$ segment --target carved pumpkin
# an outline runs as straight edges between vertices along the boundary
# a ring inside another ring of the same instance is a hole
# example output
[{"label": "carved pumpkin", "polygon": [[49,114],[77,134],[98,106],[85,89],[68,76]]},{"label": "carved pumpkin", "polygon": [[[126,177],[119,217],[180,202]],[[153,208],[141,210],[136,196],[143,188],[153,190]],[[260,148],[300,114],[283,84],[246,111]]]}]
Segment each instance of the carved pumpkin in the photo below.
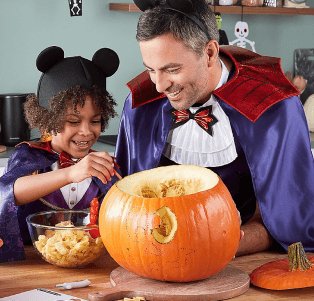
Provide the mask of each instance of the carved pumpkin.
[{"label": "carved pumpkin", "polygon": [[314,286],[314,257],[307,258],[302,245],[299,241],[298,243],[291,244],[288,248],[288,258],[269,262],[255,269],[250,275],[251,283],[256,286],[267,289],[276,290],[281,290],[294,289]]},{"label": "carved pumpkin", "polygon": [[239,244],[240,234],[240,223],[236,207],[228,190],[219,177],[209,169],[190,165],[178,165],[157,168],[133,174],[124,178],[113,185],[106,195],[100,208],[99,221],[100,233],[105,246],[113,259],[124,268],[136,274],[149,278],[166,281],[184,282],[205,279],[223,269],[235,255]]}]

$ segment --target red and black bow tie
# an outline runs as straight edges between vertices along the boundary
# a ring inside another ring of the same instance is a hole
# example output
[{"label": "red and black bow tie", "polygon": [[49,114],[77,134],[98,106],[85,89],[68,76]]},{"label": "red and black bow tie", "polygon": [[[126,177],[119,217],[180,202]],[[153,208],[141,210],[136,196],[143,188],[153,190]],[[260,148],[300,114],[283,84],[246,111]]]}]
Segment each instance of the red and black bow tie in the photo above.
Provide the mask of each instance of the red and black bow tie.
[{"label": "red and black bow tie", "polygon": [[64,168],[69,167],[75,164],[80,161],[80,159],[76,160],[77,161],[72,160],[71,156],[67,153],[65,152],[61,152],[59,155],[59,166],[60,168]]},{"label": "red and black bow tie", "polygon": [[175,128],[182,125],[188,121],[190,119],[194,119],[201,128],[203,129],[212,136],[213,136],[213,130],[212,128],[214,124],[218,122],[218,120],[212,113],[212,106],[205,106],[207,107],[202,107],[193,114],[188,110],[174,110],[172,111],[173,117],[173,128]]}]

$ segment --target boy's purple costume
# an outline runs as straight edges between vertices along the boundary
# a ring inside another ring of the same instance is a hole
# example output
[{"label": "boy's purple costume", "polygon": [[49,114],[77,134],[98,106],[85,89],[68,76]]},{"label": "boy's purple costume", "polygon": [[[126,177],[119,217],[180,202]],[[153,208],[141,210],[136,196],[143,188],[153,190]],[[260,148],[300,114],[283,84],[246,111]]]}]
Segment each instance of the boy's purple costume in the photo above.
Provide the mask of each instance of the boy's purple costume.
[{"label": "boy's purple costume", "polygon": [[[277,59],[261,56],[240,48],[227,46],[221,48],[221,55],[225,55],[233,61],[235,68],[232,77],[225,85],[213,92],[218,99],[219,103],[229,118],[236,143],[241,151],[250,175],[246,185],[252,186],[252,194],[255,198],[240,200],[245,206],[257,200],[264,223],[272,237],[285,249],[292,243],[301,241],[306,251],[314,251],[314,161],[312,156],[308,129],[303,109],[296,90],[283,75]],[[127,97],[122,116],[116,151],[117,161],[124,176],[139,171],[157,167],[160,163],[167,137],[172,125],[171,106],[167,98],[157,93],[146,71],[128,83],[132,93]],[[228,166],[218,173],[225,182],[231,172],[235,173],[228,187],[232,193],[238,187],[232,187],[233,180],[237,180],[237,170],[228,171]]]},{"label": "boy's purple costume", "polygon": [[[16,180],[20,177],[30,175],[35,172],[44,173],[49,171],[52,164],[58,160],[61,168],[73,163],[68,153],[61,152],[60,156],[53,151],[49,142],[25,142],[19,145],[9,160],[5,174],[0,179],[0,237],[4,243],[0,250],[0,262],[25,259],[23,243],[29,243],[30,239],[25,218],[30,214],[41,211],[51,210],[55,207],[69,209],[60,190],[54,192],[44,197],[44,201],[39,200],[17,207],[15,203],[13,188]],[[91,61],[80,56],[65,58],[63,49],[57,46],[52,46],[41,51],[36,60],[37,69],[42,72],[37,91],[37,99],[39,107],[53,113],[50,100],[62,92],[68,91],[78,86],[87,92],[96,87],[99,93],[107,95],[106,86],[106,78],[114,74],[119,67],[119,57],[114,51],[108,48],[102,48],[96,51]],[[82,199],[77,203],[73,209],[87,209],[93,197],[99,197],[107,191],[118,178],[114,177],[110,183],[105,185],[97,178],[93,177],[90,185]],[[48,202],[51,206],[43,205]]]},{"label": "boy's purple costume", "polygon": [[[25,258],[23,243],[30,243],[30,239],[26,221],[26,217],[30,214],[41,211],[53,210],[52,208],[45,205],[39,200],[30,203],[26,205],[16,206],[13,191],[14,182],[20,177],[31,174],[37,171],[42,173],[50,171],[50,166],[59,159],[58,155],[50,152],[44,148],[32,147],[27,143],[21,143],[16,149],[9,160],[6,172],[0,179],[0,238],[5,242],[0,250],[0,262],[12,261],[17,260],[21,260]],[[97,178],[94,177],[87,191],[79,203],[72,209],[85,209],[89,208],[90,202],[93,198],[107,192],[117,179],[113,178],[111,182],[105,185]],[[58,190],[44,197],[44,199],[54,206],[69,209],[60,190]]]}]

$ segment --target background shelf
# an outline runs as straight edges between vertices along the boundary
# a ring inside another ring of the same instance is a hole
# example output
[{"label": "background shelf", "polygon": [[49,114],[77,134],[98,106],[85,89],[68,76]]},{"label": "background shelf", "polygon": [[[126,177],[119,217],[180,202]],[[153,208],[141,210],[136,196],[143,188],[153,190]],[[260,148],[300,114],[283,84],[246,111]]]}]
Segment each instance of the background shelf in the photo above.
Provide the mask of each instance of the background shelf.
[{"label": "background shelf", "polygon": [[[275,7],[260,7],[238,6],[214,6],[210,5],[211,9],[216,12],[219,12],[225,14],[241,14],[243,10],[243,14],[253,14],[274,15],[314,15],[314,8],[297,8]],[[109,10],[117,11],[134,12],[140,12],[136,5],[132,3],[109,3]]]}]

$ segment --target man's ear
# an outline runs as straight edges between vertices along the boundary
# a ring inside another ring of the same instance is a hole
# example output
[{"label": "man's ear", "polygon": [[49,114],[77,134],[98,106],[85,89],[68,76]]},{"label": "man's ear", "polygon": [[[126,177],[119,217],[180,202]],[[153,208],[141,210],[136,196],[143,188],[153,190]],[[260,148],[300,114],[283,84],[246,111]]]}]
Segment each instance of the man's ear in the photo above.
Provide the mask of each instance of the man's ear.
[{"label": "man's ear", "polygon": [[214,66],[212,65],[216,64],[217,60],[219,56],[219,45],[218,41],[214,40],[210,40],[207,44],[205,48],[205,52],[207,57],[207,62],[209,67]]}]

